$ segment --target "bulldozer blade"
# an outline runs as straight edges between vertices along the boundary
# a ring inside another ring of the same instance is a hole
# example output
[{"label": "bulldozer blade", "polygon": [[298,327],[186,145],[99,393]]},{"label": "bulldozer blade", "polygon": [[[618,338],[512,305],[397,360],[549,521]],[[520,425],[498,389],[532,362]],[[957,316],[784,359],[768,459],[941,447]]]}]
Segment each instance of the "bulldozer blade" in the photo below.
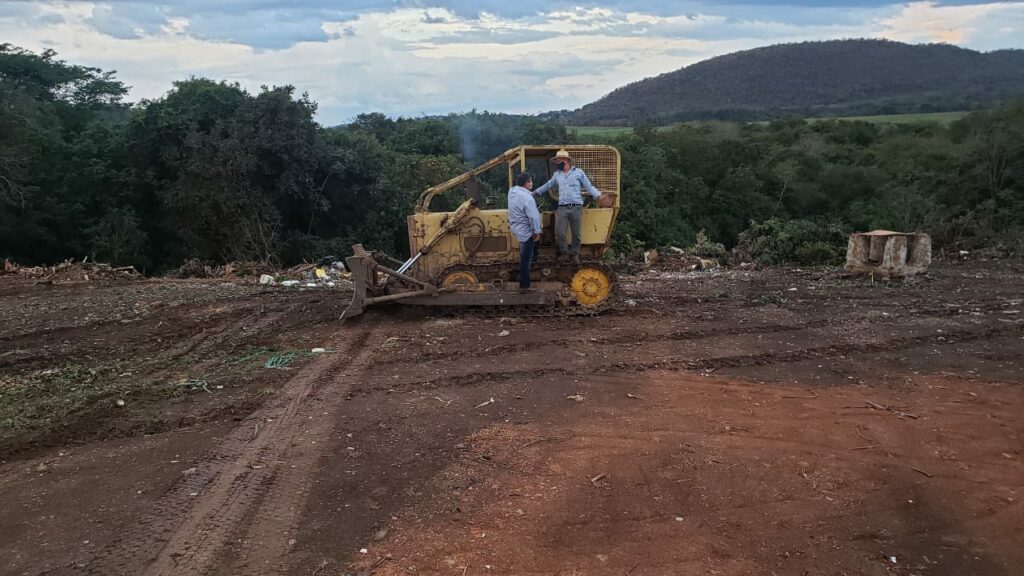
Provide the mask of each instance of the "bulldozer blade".
[{"label": "bulldozer blade", "polygon": [[353,296],[353,300],[340,317],[342,320],[351,318],[362,314],[365,310],[363,300],[362,298],[354,294]]},{"label": "bulldozer blade", "polygon": [[345,319],[360,315],[365,311],[367,287],[373,271],[373,261],[371,256],[364,251],[360,247],[353,256],[346,258],[346,263],[352,275],[353,291],[352,301],[342,315],[340,319]]},{"label": "bulldozer blade", "polygon": [[[346,258],[346,263],[352,275],[353,291],[352,300],[340,319],[351,318],[362,314],[368,306],[380,303],[396,301],[451,292],[453,288],[441,289],[381,265],[374,259],[374,254],[367,251],[360,245],[354,245],[353,256]],[[381,287],[377,282],[377,271],[418,288],[409,292],[382,293]],[[389,257],[382,255],[385,259],[394,260]]]}]

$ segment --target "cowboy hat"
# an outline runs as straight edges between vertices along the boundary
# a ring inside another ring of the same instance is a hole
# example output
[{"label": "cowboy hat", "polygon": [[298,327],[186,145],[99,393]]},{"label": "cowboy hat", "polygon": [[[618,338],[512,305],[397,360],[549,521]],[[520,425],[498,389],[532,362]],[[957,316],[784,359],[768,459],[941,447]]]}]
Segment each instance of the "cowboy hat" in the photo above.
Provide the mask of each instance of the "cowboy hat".
[{"label": "cowboy hat", "polygon": [[556,160],[560,158],[565,158],[571,162],[573,161],[571,157],[565,148],[558,150],[558,151],[552,159],[552,160]]}]

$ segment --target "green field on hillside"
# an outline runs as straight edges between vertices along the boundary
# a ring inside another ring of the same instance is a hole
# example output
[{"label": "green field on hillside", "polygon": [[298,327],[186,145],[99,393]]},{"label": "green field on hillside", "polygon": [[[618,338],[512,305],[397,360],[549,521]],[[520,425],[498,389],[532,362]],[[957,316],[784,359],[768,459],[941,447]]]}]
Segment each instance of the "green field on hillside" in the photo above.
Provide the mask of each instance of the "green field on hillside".
[{"label": "green field on hillside", "polygon": [[[903,114],[866,116],[808,118],[811,122],[832,120],[851,121],[862,121],[876,123],[903,124],[931,122],[937,122],[943,124],[947,124],[960,119],[970,113],[966,111],[951,112]],[[627,127],[580,126],[568,126],[568,130],[575,130],[580,137],[612,137],[631,132],[633,128]],[[667,130],[678,124],[657,127],[657,130]]]},{"label": "green field on hillside", "polygon": [[[571,131],[575,131],[579,137],[613,137],[628,133],[632,131],[633,127],[614,127],[592,126],[567,126],[566,128]],[[660,131],[669,129],[677,124],[657,127],[656,129]]]},{"label": "green field on hillside", "polygon": [[812,118],[811,121],[834,120],[863,121],[877,123],[886,123],[903,124],[929,122],[936,122],[944,124],[949,124],[964,117],[971,112],[965,111],[957,111],[955,112],[923,113],[911,114],[878,115],[874,116],[856,116],[832,118]]}]

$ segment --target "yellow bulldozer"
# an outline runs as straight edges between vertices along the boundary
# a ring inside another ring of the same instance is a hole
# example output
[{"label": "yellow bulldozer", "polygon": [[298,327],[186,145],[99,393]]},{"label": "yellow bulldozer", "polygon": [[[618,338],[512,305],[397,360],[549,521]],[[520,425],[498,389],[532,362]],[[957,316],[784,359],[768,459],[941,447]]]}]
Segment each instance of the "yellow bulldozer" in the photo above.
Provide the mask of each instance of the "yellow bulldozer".
[{"label": "yellow bulldozer", "polygon": [[[360,315],[367,306],[389,302],[415,305],[457,307],[501,314],[571,315],[596,314],[613,304],[617,290],[616,274],[600,259],[607,249],[620,204],[620,154],[614,147],[602,145],[542,145],[516,147],[467,172],[426,190],[418,197],[414,213],[407,218],[410,258],[403,262],[378,251],[370,251],[357,244],[346,262],[352,274],[354,296],[342,318]],[[609,196],[600,208],[590,200],[583,209],[579,263],[564,262],[556,257],[554,205],[558,190],[552,190],[549,198],[541,198],[542,233],[539,256],[531,268],[531,283],[535,290],[519,292],[519,245],[510,230],[507,209],[481,207],[481,175],[506,168],[510,187],[519,173],[529,171],[539,185],[552,176],[552,157],[563,148],[573,159],[574,166],[582,168],[603,196]],[[454,190],[463,190],[466,197],[453,211],[431,211],[431,202]]]}]

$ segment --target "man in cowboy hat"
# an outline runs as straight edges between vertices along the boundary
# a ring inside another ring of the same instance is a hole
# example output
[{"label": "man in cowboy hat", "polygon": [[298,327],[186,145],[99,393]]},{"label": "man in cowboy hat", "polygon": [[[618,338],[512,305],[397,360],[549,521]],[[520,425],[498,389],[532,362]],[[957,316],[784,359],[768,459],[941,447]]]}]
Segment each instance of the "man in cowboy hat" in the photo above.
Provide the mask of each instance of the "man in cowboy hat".
[{"label": "man in cowboy hat", "polygon": [[[572,166],[572,159],[564,148],[557,152],[552,160],[555,164],[556,169],[551,179],[546,183],[535,189],[533,193],[539,195],[547,193],[552,187],[558,187],[558,205],[556,213],[556,233],[560,262],[570,258],[573,264],[579,264],[579,252],[581,240],[583,193],[586,192],[602,205],[607,203],[600,201],[602,195],[581,169]],[[572,229],[572,241],[570,247],[567,236],[567,229],[570,225]]]}]

